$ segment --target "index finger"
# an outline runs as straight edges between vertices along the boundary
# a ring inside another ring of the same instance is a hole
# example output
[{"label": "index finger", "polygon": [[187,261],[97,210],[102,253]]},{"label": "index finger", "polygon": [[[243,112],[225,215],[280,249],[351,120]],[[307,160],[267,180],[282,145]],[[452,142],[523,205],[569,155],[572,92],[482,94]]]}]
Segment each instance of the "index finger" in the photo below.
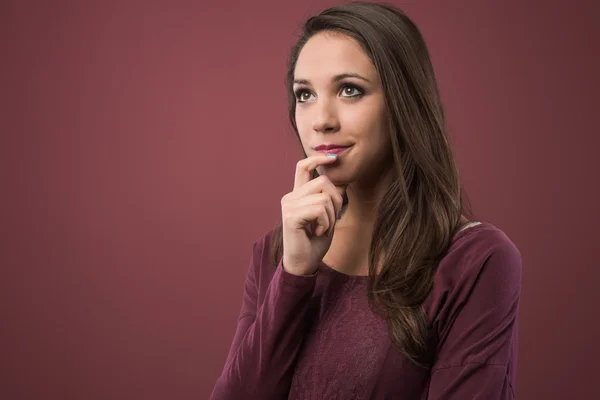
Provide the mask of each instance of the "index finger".
[{"label": "index finger", "polygon": [[334,163],[337,159],[337,154],[316,154],[318,155],[311,156],[301,160],[297,163],[296,168],[294,186],[294,190],[310,181],[311,177],[311,172],[319,166],[321,165],[330,164]]}]

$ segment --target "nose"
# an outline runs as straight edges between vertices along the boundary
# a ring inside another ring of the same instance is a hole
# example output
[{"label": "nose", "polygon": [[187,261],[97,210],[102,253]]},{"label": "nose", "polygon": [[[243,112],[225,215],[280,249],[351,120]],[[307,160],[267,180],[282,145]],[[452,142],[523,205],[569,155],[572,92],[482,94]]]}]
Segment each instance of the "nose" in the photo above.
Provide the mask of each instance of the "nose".
[{"label": "nose", "polygon": [[334,105],[327,101],[322,100],[315,105],[314,110],[315,114],[314,114],[312,123],[312,127],[315,132],[322,133],[331,133],[339,131],[339,121],[336,110]]}]

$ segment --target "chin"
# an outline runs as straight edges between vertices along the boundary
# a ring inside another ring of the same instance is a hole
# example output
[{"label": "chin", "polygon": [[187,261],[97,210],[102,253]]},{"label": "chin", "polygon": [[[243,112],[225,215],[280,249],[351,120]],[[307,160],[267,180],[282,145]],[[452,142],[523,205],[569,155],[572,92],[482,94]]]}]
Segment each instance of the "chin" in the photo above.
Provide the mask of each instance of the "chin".
[{"label": "chin", "polygon": [[352,173],[351,175],[348,171],[341,167],[335,166],[324,168],[319,168],[318,171],[320,175],[324,175],[328,177],[331,182],[335,185],[348,185],[355,180]]}]

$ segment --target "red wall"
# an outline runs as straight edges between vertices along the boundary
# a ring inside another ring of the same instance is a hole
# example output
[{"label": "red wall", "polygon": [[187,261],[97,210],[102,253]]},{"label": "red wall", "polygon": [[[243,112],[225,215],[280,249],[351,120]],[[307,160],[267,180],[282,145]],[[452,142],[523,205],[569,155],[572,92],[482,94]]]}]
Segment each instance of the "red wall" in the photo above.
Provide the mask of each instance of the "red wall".
[{"label": "red wall", "polygon": [[[301,19],[331,1],[109,2],[4,1],[0,2],[0,176],[1,181],[0,234],[0,397],[4,399],[206,399],[223,364],[234,329],[252,242],[277,222],[281,195],[291,189],[294,164],[300,152],[288,126],[283,81],[288,50]],[[413,17],[427,38],[438,74],[463,179],[477,214],[505,230],[522,251],[524,267],[520,329],[519,399],[600,399],[595,373],[600,328],[594,318],[598,315],[600,266],[594,251],[599,243],[598,143],[599,39],[598,7],[594,1],[472,1],[404,2],[403,8]]]}]

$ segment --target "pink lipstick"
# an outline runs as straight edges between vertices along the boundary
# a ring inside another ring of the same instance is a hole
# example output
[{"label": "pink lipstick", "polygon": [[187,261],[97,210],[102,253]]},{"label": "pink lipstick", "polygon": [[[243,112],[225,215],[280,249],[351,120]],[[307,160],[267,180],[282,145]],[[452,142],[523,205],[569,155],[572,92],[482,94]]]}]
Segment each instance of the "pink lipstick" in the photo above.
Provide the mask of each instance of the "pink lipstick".
[{"label": "pink lipstick", "polygon": [[314,148],[317,152],[319,152],[329,154],[340,154],[352,146],[348,145],[341,145],[331,144],[327,144],[325,145],[321,145]]}]

